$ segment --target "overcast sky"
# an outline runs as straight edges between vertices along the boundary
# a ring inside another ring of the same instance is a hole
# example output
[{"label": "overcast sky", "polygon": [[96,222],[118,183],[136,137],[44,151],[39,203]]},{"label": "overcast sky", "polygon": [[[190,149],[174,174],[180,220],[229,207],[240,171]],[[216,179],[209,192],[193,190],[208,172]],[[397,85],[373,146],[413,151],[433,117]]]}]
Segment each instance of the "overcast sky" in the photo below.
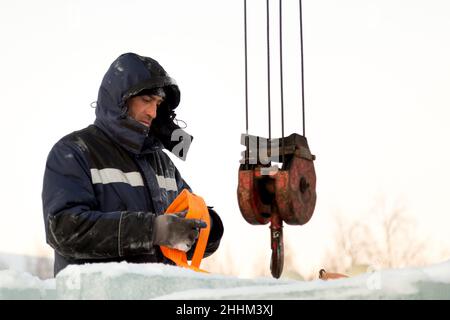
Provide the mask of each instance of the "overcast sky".
[{"label": "overcast sky", "polygon": [[[269,260],[269,228],[250,226],[241,218],[236,197],[238,163],[241,149],[240,134],[245,131],[244,61],[243,38],[243,0],[182,0],[84,1],[0,1],[0,82],[2,102],[2,123],[0,134],[2,150],[0,195],[1,199],[0,252],[51,254],[45,242],[41,199],[42,181],[46,158],[53,144],[64,135],[87,126],[94,121],[95,111],[89,104],[95,100],[102,77],[113,60],[122,53],[133,52],[155,58],[177,81],[181,91],[181,102],[177,113],[188,125],[187,131],[195,137],[186,162],[173,160],[191,187],[219,212],[225,223],[225,234],[219,255],[231,250],[233,258],[240,262],[243,275],[250,275],[254,259]],[[384,198],[388,206],[403,205],[408,216],[418,222],[418,237],[427,237],[438,261],[450,247],[449,163],[450,111],[450,2],[443,0],[303,0],[305,69],[306,133],[315,161],[318,200],[314,216],[305,227],[285,227],[286,239],[296,244],[296,255],[304,269],[320,267],[320,257],[332,244],[333,217],[339,212],[353,221],[372,211]],[[250,134],[267,135],[267,80],[265,34],[265,0],[248,0]],[[298,1],[285,0],[283,49],[285,95],[286,133],[301,132]],[[278,1],[272,1],[272,136],[279,136]]]}]

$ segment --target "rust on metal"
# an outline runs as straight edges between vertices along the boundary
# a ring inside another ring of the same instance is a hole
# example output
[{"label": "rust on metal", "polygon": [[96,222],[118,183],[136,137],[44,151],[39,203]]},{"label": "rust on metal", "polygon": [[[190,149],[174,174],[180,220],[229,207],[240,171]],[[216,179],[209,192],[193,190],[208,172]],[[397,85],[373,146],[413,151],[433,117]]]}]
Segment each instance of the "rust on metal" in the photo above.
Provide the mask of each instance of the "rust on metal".
[{"label": "rust on metal", "polygon": [[[316,176],[313,162],[315,158],[310,151],[305,137],[297,134],[293,134],[283,139],[268,139],[259,137],[244,135],[242,139],[247,147],[252,144],[256,146],[256,150],[246,150],[245,155],[239,170],[238,195],[239,208],[245,220],[249,223],[255,225],[263,225],[270,222],[272,255],[271,264],[271,272],[276,279],[282,274],[284,255],[282,226],[283,222],[292,225],[303,225],[311,219],[315,208],[316,200]],[[271,166],[271,163],[261,163],[267,160],[283,163],[281,168]]]}]

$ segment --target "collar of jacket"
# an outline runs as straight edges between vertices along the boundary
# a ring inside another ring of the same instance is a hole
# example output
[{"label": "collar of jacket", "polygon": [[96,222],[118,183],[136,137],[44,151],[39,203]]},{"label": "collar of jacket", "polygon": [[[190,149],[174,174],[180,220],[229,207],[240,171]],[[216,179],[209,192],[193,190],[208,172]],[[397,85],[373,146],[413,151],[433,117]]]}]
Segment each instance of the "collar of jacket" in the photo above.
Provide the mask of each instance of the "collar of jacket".
[{"label": "collar of jacket", "polygon": [[128,151],[134,154],[144,154],[156,151],[164,148],[161,142],[149,132],[149,128],[130,118],[127,117],[123,119],[112,119],[106,123],[103,119],[96,118],[94,125],[98,126],[103,131],[116,143]]}]

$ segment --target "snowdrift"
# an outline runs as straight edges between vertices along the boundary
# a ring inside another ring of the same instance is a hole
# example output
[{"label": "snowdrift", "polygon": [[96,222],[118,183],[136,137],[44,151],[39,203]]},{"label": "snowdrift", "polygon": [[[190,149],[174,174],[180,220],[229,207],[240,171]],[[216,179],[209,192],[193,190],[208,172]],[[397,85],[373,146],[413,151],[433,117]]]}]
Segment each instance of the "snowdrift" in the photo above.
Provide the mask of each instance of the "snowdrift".
[{"label": "snowdrift", "polygon": [[413,268],[378,271],[350,278],[328,281],[317,280],[308,282],[289,280],[277,280],[269,278],[245,279],[214,274],[202,274],[176,267],[159,264],[136,264],[118,263],[96,264],[80,266],[69,266],[54,279],[42,280],[29,274],[12,270],[0,270],[0,299],[199,299],[396,299],[450,299],[450,261],[425,268]]}]

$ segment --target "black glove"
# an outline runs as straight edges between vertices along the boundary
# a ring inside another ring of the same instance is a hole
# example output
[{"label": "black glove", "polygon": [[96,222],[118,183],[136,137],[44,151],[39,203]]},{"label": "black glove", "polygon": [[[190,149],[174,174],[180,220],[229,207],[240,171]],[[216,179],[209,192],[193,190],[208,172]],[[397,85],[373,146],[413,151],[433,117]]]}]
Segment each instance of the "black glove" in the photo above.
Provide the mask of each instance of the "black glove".
[{"label": "black glove", "polygon": [[179,212],[181,213],[158,215],[154,221],[153,234],[153,243],[156,245],[160,245],[176,249],[187,252],[191,247],[199,236],[199,228],[204,228],[208,225],[204,221],[196,219],[185,219],[187,212]]}]

